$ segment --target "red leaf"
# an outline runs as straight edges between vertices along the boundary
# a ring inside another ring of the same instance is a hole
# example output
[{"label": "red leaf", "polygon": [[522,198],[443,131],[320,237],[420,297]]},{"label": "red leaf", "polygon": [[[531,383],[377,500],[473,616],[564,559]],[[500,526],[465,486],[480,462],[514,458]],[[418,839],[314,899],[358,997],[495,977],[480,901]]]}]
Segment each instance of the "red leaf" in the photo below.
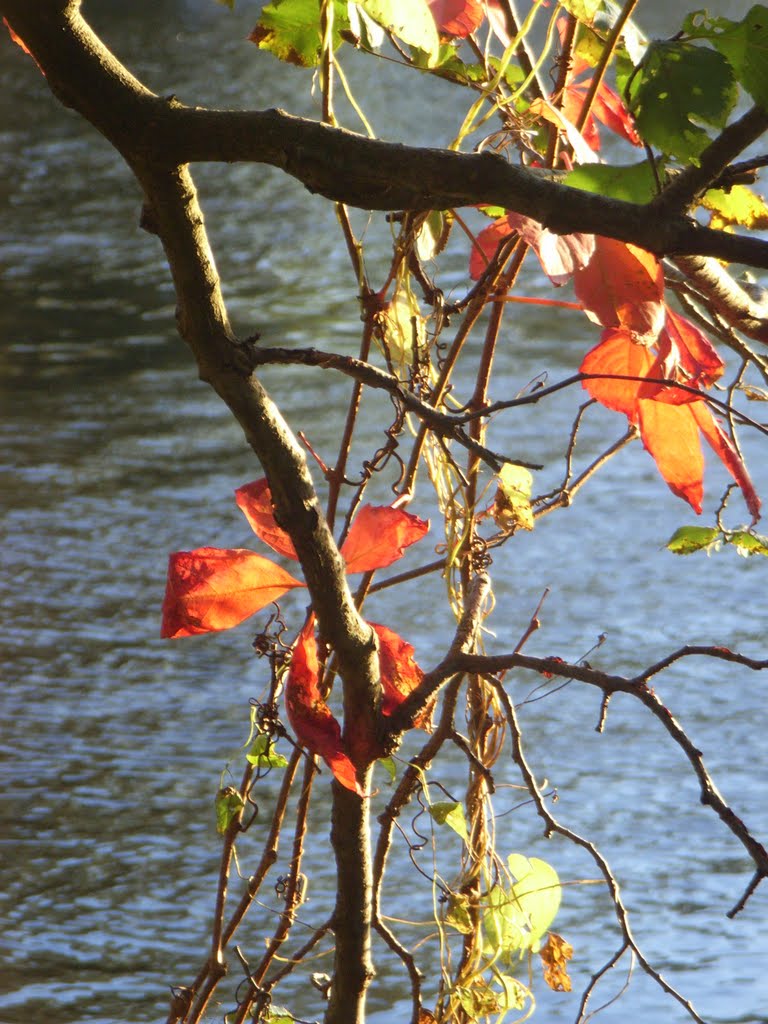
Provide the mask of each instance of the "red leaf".
[{"label": "red leaf", "polygon": [[161,636],[165,638],[176,638],[232,628],[291,589],[304,585],[268,559],[245,549],[200,548],[190,552],[176,552],[170,556],[165,597],[163,602]]},{"label": "red leaf", "polygon": [[754,523],[760,518],[761,501],[755,490],[743,461],[730,439],[712,414],[710,410],[703,402],[691,407],[691,411],[699,427],[710,446],[718,456],[741,489]]},{"label": "red leaf", "polygon": [[601,335],[602,341],[586,355],[580,367],[580,372],[623,376],[640,378],[636,380],[595,379],[583,381],[583,388],[595,399],[608,408],[625,414],[631,422],[637,422],[637,405],[639,393],[643,385],[642,378],[647,376],[654,361],[654,355],[648,348],[633,341],[630,333],[623,329],[607,329]]},{"label": "red leaf", "polygon": [[479,27],[485,18],[485,10],[482,0],[426,0],[429,6],[439,32],[461,38],[467,37]]},{"label": "red leaf", "polygon": [[271,492],[265,477],[243,486],[235,491],[236,502],[256,535],[278,553],[298,561],[294,545],[287,532],[278,525],[275,519],[271,499]]},{"label": "red leaf", "polygon": [[319,692],[319,667],[314,629],[314,619],[312,615],[299,636],[293,652],[285,689],[286,706],[289,720],[299,742],[311,752],[323,758],[338,781],[344,786],[361,796],[365,795],[357,780],[354,766],[343,748],[340,725]]},{"label": "red leaf", "polygon": [[595,239],[595,250],[588,265],[574,274],[575,291],[591,318],[606,327],[624,327],[640,342],[654,341],[664,325],[665,317],[663,268],[655,256],[633,245],[598,236]]},{"label": "red leaf", "polygon": [[[717,352],[703,333],[690,321],[668,308],[666,324],[658,339],[658,357],[648,375],[652,377],[663,377],[680,382],[694,388],[708,387],[723,374],[725,365]],[[640,390],[639,397],[675,404],[684,404],[697,401],[698,395],[682,389],[647,382]]]},{"label": "red leaf", "polygon": [[471,249],[469,264],[470,277],[475,280],[480,278],[493,258],[501,242],[513,232],[506,216],[496,220],[491,224],[479,232]]},{"label": "red leaf", "polygon": [[34,56],[32,52],[21,37],[13,29],[5,17],[2,20],[8,31],[12,41],[18,45],[22,50],[23,52],[32,57],[41,73],[46,77],[45,72]]},{"label": "red leaf", "polygon": [[347,538],[341,548],[341,553],[345,560],[348,573],[366,572],[385,567],[402,557],[405,549],[422,538],[429,529],[429,523],[403,510],[385,506],[366,505],[360,509],[350,528]]},{"label": "red leaf", "polygon": [[594,116],[605,125],[608,129],[636,146],[642,145],[642,141],[635,128],[633,119],[627,110],[619,96],[609,87],[604,82],[599,89],[593,107]]},{"label": "red leaf", "polygon": [[[388,627],[373,623],[369,623],[377,634],[379,645],[379,661],[381,681],[383,691],[382,712],[386,715],[392,715],[407,696],[420,684],[424,674],[413,658],[415,648]],[[434,707],[434,702],[415,719],[414,726],[428,731],[432,731],[432,714]]]},{"label": "red leaf", "polygon": [[687,501],[698,514],[702,511],[704,461],[699,438],[699,427],[693,411],[704,403],[698,402],[693,405],[677,405],[645,399],[638,401],[639,422],[643,444],[655,461],[659,471],[673,493]]}]

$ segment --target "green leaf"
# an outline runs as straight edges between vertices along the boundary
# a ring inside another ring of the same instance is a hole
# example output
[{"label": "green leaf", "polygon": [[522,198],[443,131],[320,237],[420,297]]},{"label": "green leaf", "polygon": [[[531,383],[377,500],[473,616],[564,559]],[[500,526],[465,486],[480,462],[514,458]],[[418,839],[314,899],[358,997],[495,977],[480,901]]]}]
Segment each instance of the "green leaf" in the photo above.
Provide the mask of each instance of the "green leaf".
[{"label": "green leaf", "polygon": [[451,892],[448,897],[445,915],[445,922],[459,932],[463,934],[471,934],[474,929],[473,923],[469,913],[469,897],[464,894]]},{"label": "green leaf", "polygon": [[287,766],[288,762],[284,756],[275,752],[273,746],[271,739],[268,735],[263,734],[256,737],[246,757],[249,762],[258,768],[283,768]]},{"label": "green leaf", "polygon": [[716,27],[725,28],[720,32],[714,32],[710,37],[712,43],[728,61],[741,85],[749,92],[753,100],[762,107],[768,109],[768,7],[758,4],[751,8],[741,23],[728,22],[724,19],[717,19],[712,23]]},{"label": "green leaf", "polygon": [[629,103],[640,133],[647,142],[668,154],[693,162],[711,140],[700,124],[719,129],[723,127],[738,98],[738,90],[733,70],[727,60],[717,51],[696,46],[688,42],[678,40],[667,42],[654,41],[649,47],[640,69],[629,84]]},{"label": "green leaf", "polygon": [[433,819],[440,825],[446,824],[452,829],[463,839],[468,842],[468,835],[463,807],[459,802],[438,802],[433,804],[429,807],[429,811]]},{"label": "green leaf", "polygon": [[375,21],[405,43],[418,49],[426,54],[428,67],[438,63],[440,44],[436,24],[426,0],[358,0],[360,7]]},{"label": "green leaf", "polygon": [[712,527],[685,526],[676,530],[666,545],[667,550],[679,555],[686,555],[702,550],[714,550],[717,546],[721,537],[719,529]]},{"label": "green leaf", "polygon": [[229,786],[221,789],[217,792],[215,804],[217,831],[221,834],[225,834],[231,823],[244,807],[244,801],[239,792],[233,787]]},{"label": "green leaf", "polygon": [[[313,67],[318,65],[321,58],[322,42],[320,26],[320,0],[274,0],[263,8],[260,19],[248,38],[260,48],[271,52],[282,61],[303,67]],[[333,47],[337,48],[342,41],[342,32],[350,30],[346,4],[341,0],[334,0]]]},{"label": "green leaf", "polygon": [[735,546],[739,554],[745,557],[758,554],[768,557],[768,538],[746,531],[737,531],[726,535],[725,542]]},{"label": "green leaf", "polygon": [[562,6],[579,21],[590,26],[594,21],[603,8],[603,0],[561,0]]},{"label": "green leaf", "polygon": [[519,911],[520,919],[528,931],[522,948],[537,952],[539,948],[541,938],[549,928],[559,909],[562,893],[558,874],[549,864],[537,858],[527,858],[519,854],[513,854],[508,857],[508,864],[510,872],[517,880],[511,891],[514,902]]},{"label": "green leaf", "polygon": [[585,191],[640,204],[650,201],[656,195],[656,183],[652,168],[647,160],[629,165],[584,164],[577,167],[566,176],[563,183],[569,186]]},{"label": "green leaf", "polygon": [[296,1024],[296,1019],[288,1010],[283,1007],[277,1006],[272,1006],[267,1011],[267,1016],[264,1018],[265,1024]]},{"label": "green leaf", "polygon": [[392,757],[385,757],[379,759],[378,763],[384,767],[388,774],[390,783],[394,783],[397,773],[395,761]]}]

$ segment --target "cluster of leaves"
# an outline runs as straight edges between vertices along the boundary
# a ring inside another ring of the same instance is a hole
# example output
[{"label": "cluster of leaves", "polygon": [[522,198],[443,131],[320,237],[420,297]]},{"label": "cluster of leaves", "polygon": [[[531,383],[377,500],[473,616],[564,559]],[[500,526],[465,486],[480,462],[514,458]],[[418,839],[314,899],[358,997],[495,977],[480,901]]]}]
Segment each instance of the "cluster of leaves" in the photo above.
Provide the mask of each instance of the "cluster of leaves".
[{"label": "cluster of leaves", "polygon": [[[305,586],[274,561],[249,550],[205,547],[170,555],[160,636],[173,639],[233,628],[292,589]],[[356,778],[355,769],[343,745],[340,726],[320,690],[321,676],[314,621],[311,613],[295,645],[287,677],[285,697],[289,720],[299,741],[312,753],[322,757],[342,785],[363,795]],[[403,556],[405,549],[425,537],[430,524],[400,508],[365,505],[359,510],[340,549],[348,573],[366,573],[388,566]],[[389,716],[421,681],[423,673],[413,658],[414,648],[386,626],[370,623],[377,639],[383,696],[382,713]],[[275,520],[268,482],[263,478],[236,489],[235,499],[255,534],[279,555],[298,560],[290,535]],[[418,718],[416,726],[429,727],[429,713]],[[374,759],[383,751],[371,752]]]}]

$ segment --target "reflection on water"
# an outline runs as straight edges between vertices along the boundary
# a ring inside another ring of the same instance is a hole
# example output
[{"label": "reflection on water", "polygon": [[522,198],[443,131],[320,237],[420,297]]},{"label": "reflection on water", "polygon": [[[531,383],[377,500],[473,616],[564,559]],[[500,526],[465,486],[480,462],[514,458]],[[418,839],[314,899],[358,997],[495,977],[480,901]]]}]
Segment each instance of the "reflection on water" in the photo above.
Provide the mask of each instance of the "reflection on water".
[{"label": "reflection on water", "polygon": [[[263,688],[263,671],[250,652],[253,624],[226,635],[172,645],[155,639],[167,552],[200,544],[249,545],[254,543],[231,499],[233,488],[259,473],[236,425],[196,375],[173,329],[173,297],[156,240],[137,230],[139,195],[119,161],[93,132],[50,100],[33,67],[5,45],[0,51],[2,150],[0,243],[3,542],[2,814],[0,1021],[155,1021],[164,1015],[170,985],[191,981],[204,954],[219,849],[211,809],[220,774],[247,735],[247,700]],[[701,807],[690,771],[676,747],[628,701],[614,700],[605,736],[596,736],[599,696],[572,686],[522,709],[531,764],[559,790],[561,820],[597,838],[614,864],[647,954],[694,1000],[708,1020],[763,1020],[768,996],[757,952],[766,950],[764,890],[735,922],[724,918],[752,873],[740,849]],[[500,645],[520,636],[546,585],[553,589],[529,651],[578,659],[604,630],[609,642],[593,662],[628,672],[685,642],[716,642],[764,656],[765,567],[733,557],[680,561],[660,550],[665,537],[690,517],[661,484],[647,456],[634,449],[623,453],[563,517],[551,516],[496,557],[496,627]],[[260,329],[269,342],[355,348],[355,292],[327,205],[269,170],[203,167],[197,173],[233,319],[244,330]],[[220,104],[246,101],[313,113],[301,73],[281,75],[242,44],[254,12],[168,2],[94,10],[116,50],[159,91]],[[685,663],[666,676],[659,689],[701,747],[726,796],[759,834],[766,836],[763,682],[732,666]],[[526,311],[510,318],[495,398],[513,394],[541,372],[570,373],[593,334],[569,315]],[[542,490],[559,479],[561,443],[581,399],[567,394],[550,405],[497,420],[491,446],[544,462]],[[448,629],[436,579],[372,600],[371,616],[403,631],[428,667]],[[576,945],[576,989],[619,944],[595,887],[568,888],[560,928]],[[293,423],[307,431],[320,451],[332,451],[337,426],[319,405],[314,373],[271,370],[264,377]],[[556,864],[564,879],[594,878],[594,866],[561,840],[545,844],[530,810],[500,818],[504,850],[537,853]],[[411,104],[398,129],[402,138],[447,137],[450,108],[431,103],[428,117],[377,68],[372,119]],[[685,1013],[639,977],[626,998],[601,1019],[684,1020]],[[328,912],[326,822],[316,819],[310,849],[311,900],[302,911],[315,924]],[[388,888],[407,895],[412,916],[426,918],[428,898],[403,849],[395,854]],[[380,950],[380,977],[370,1004],[382,1023],[405,994],[402,977]],[[596,413],[583,427],[580,452],[585,461],[622,428],[617,417]],[[277,899],[243,928],[243,946],[257,951]],[[574,1000],[544,993],[541,1020],[573,1019]],[[329,409],[349,394],[346,381],[327,375],[320,393]],[[751,467],[765,496],[768,486],[764,454],[750,440]],[[310,1017],[321,1013],[313,992],[297,992],[293,1009]],[[240,854],[247,873],[258,850],[259,823]],[[519,702],[539,681],[521,677],[510,683]],[[460,793],[461,775],[446,766],[440,780]],[[707,483],[711,507],[723,479],[714,467]],[[377,444],[372,415],[361,451]],[[267,821],[273,779],[259,795]],[[516,773],[503,767],[498,782],[519,783]],[[200,65],[213,70],[199,96]]]}]

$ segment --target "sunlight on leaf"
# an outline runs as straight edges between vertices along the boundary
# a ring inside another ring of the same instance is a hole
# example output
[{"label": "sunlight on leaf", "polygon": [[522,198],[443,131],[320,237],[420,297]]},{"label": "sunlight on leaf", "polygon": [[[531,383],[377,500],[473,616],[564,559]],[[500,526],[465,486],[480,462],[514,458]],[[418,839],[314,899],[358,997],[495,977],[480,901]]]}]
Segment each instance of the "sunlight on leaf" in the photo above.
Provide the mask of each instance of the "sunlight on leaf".
[{"label": "sunlight on leaf", "polygon": [[645,343],[655,340],[665,323],[664,284],[663,268],[656,257],[634,245],[597,235],[593,255],[586,267],[577,270],[574,276],[574,289],[591,319],[607,328],[625,328],[638,342]]},{"label": "sunlight on leaf", "polygon": [[345,560],[348,573],[366,572],[386,567],[402,557],[406,548],[422,539],[429,530],[429,523],[410,513],[387,506],[375,506],[367,505],[362,507],[353,521],[348,535],[340,551]]},{"label": "sunlight on leaf", "polygon": [[426,0],[358,0],[359,6],[375,21],[391,32],[403,42],[422,51],[427,55],[429,67],[436,63],[439,51],[439,38],[436,24]]},{"label": "sunlight on leaf", "polygon": [[435,802],[429,806],[429,812],[433,819],[440,825],[447,825],[468,843],[468,835],[464,810],[460,802]]},{"label": "sunlight on leaf", "polygon": [[245,803],[239,792],[232,785],[219,790],[216,796],[215,805],[217,833],[224,835],[231,823],[243,809]]},{"label": "sunlight on leaf", "polygon": [[737,531],[726,536],[726,542],[736,547],[738,553],[744,557],[749,557],[756,554],[768,556],[768,538],[748,531]]},{"label": "sunlight on leaf", "polygon": [[746,186],[736,184],[727,191],[721,190],[708,190],[701,200],[701,205],[712,212],[710,227],[718,230],[729,226],[736,225],[752,230],[760,230],[768,228],[768,207],[763,197],[758,195]]},{"label": "sunlight on leaf", "polygon": [[257,768],[287,768],[288,762],[284,756],[276,752],[270,736],[264,734],[256,737],[246,756],[247,760]]},{"label": "sunlight on leaf", "polygon": [[549,928],[557,913],[561,902],[562,892],[558,874],[549,864],[535,857],[529,858],[519,854],[511,854],[507,861],[511,875],[517,879],[511,890],[512,898],[519,913],[520,920],[527,930],[524,948],[537,953],[541,938]]},{"label": "sunlight on leaf", "polygon": [[242,486],[235,491],[236,503],[243,513],[255,534],[275,551],[294,560],[298,560],[294,545],[287,532],[276,523],[271,498],[271,492],[265,477]]},{"label": "sunlight on leaf", "polygon": [[309,621],[300,634],[294,649],[285,686],[285,698],[289,721],[299,742],[311,752],[323,758],[338,781],[344,786],[361,796],[365,795],[357,780],[354,766],[343,748],[340,726],[320,693],[319,684],[319,664],[314,629],[314,616]]},{"label": "sunlight on leaf", "polygon": [[667,543],[666,548],[673,553],[680,555],[687,555],[705,549],[708,553],[718,548],[721,540],[721,533],[719,529],[712,527],[686,526],[677,529]]},{"label": "sunlight on leaf", "polygon": [[231,628],[279,598],[290,589],[306,586],[268,559],[246,549],[199,548],[193,551],[172,553],[169,558],[166,590],[162,611],[161,638],[178,638]]},{"label": "sunlight on leaf", "polygon": [[530,499],[533,482],[532,474],[523,467],[505,464],[498,475],[498,486],[491,514],[498,528],[506,532],[511,532],[518,528],[530,531],[534,529],[534,517]]},{"label": "sunlight on leaf", "polygon": [[[303,67],[314,67],[320,62],[322,43],[320,27],[320,0],[274,0],[263,8],[258,23],[247,38],[261,49],[269,51],[282,61]],[[333,41],[334,48],[338,47],[342,40],[341,31],[349,28],[346,3],[341,0],[334,0]]]}]

